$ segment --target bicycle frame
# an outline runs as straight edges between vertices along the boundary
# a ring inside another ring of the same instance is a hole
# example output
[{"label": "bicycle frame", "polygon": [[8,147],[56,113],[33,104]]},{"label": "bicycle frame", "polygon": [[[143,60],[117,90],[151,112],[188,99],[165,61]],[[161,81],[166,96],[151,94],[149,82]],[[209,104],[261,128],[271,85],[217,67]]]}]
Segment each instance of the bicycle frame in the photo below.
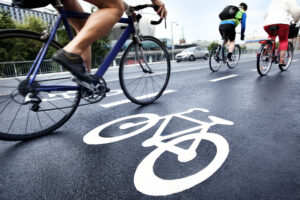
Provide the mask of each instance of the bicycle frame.
[{"label": "bicycle frame", "polygon": [[[74,38],[69,24],[67,18],[70,17],[70,18],[85,19],[89,17],[90,13],[84,13],[64,10],[63,6],[58,6],[57,8],[60,14],[59,18],[56,22],[53,29],[52,29],[49,37],[46,43],[42,46],[27,75],[27,80],[29,81],[29,85],[33,84],[42,62],[46,55],[51,42],[54,39],[56,31],[57,31],[61,22],[63,22],[67,32],[70,40]],[[119,23],[128,24],[128,26],[123,33],[115,45],[111,50],[102,63],[99,67],[95,75],[100,77],[104,75],[107,70],[122,47],[130,36],[132,34],[136,33],[132,16],[127,17],[129,18],[121,18]],[[70,91],[74,90],[75,91],[79,90],[78,86],[55,85],[51,85],[45,86],[46,85],[41,85],[34,90],[41,91],[47,91],[45,92],[54,91]]]}]

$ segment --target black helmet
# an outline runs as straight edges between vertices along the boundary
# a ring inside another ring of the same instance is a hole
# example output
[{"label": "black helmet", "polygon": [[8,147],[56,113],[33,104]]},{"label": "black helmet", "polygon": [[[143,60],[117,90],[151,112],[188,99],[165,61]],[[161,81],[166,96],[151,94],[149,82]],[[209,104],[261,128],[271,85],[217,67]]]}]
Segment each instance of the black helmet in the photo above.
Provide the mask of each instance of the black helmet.
[{"label": "black helmet", "polygon": [[246,11],[248,7],[247,4],[243,3],[239,3],[241,4],[238,6],[243,7],[244,10]]}]

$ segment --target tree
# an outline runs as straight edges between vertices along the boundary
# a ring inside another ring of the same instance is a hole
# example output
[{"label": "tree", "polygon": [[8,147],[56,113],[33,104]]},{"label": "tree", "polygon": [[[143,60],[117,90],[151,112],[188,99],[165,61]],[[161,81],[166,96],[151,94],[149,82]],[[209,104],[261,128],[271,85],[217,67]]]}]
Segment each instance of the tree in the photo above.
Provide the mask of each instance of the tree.
[{"label": "tree", "polygon": [[16,26],[9,13],[2,10],[0,10],[0,29],[12,29],[16,27]]},{"label": "tree", "polygon": [[218,43],[214,41],[215,42],[213,42],[208,46],[208,50],[211,51],[212,51],[213,48],[219,45],[218,44]]},{"label": "tree", "polygon": [[[42,46],[43,42],[36,41],[29,39],[24,38],[20,39],[7,39],[0,39],[0,62],[19,61],[30,61],[34,60],[37,55],[39,50]],[[31,31],[35,32],[40,33],[47,29],[47,24],[40,18],[33,16],[27,16],[24,23],[20,23],[12,20],[11,16],[5,12],[0,12],[0,29],[19,29]],[[95,67],[101,62],[109,50],[111,46],[111,42],[108,36],[105,36],[95,42],[92,46],[92,66]],[[63,46],[69,43],[69,38],[65,29],[62,25],[58,30],[56,36],[57,41]],[[51,48],[47,52],[46,59],[50,59],[56,50],[57,49]],[[73,30],[74,36],[76,32]]]},{"label": "tree", "polygon": [[40,18],[33,16],[27,16],[24,23],[15,23],[17,24],[16,27],[18,29],[26,30],[35,32],[40,33],[47,28],[47,23],[46,23]]}]

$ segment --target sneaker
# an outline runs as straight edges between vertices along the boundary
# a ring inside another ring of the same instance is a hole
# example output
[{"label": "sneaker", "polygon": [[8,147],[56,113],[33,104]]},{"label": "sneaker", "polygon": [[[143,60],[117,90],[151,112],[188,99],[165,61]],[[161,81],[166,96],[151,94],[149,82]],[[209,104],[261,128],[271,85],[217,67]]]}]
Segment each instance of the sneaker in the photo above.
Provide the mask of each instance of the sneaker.
[{"label": "sneaker", "polygon": [[227,64],[228,63],[233,61],[231,57],[230,57],[226,59]]},{"label": "sneaker", "polygon": [[284,60],[280,60],[278,64],[280,65],[278,66],[286,66],[286,64]]},{"label": "sneaker", "polygon": [[227,55],[227,56],[226,62],[229,63],[227,62],[232,62],[232,53],[229,52]]},{"label": "sneaker", "polygon": [[69,71],[80,80],[88,83],[92,83],[92,79],[88,74],[86,71],[83,60],[82,60],[81,56],[67,52],[62,49],[58,50],[53,56],[53,60],[58,63],[62,65],[63,67]]}]

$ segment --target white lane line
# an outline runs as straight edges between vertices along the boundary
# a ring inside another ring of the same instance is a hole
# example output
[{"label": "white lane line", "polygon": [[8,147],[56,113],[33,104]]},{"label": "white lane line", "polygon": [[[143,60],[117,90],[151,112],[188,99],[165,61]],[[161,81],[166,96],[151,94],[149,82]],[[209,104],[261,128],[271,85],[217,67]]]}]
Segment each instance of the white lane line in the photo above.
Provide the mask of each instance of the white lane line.
[{"label": "white lane line", "polygon": [[296,62],[300,59],[295,59],[291,61]]},{"label": "white lane line", "polygon": [[[101,104],[99,105],[105,108],[108,108],[124,104],[132,102],[130,100],[126,99],[127,100],[123,100],[107,104]],[[138,99],[143,99],[155,96],[157,94],[155,93],[153,94],[146,95],[138,97],[136,98]],[[165,90],[163,94],[166,94],[176,92],[175,90]]]},{"label": "white lane line", "polygon": [[[204,66],[200,67],[187,69],[177,70],[172,71],[174,70],[171,70],[171,74],[174,73],[189,71],[199,70],[208,68],[208,66]],[[126,80],[134,79],[142,77],[140,76],[136,76],[134,77],[126,78]],[[119,79],[114,79],[110,80],[105,81],[107,82],[112,82],[119,81]],[[158,73],[153,75],[151,76],[154,76],[163,75],[167,73]]]},{"label": "white lane line", "polygon": [[257,70],[258,69],[254,69],[250,71],[256,72]]},{"label": "white lane line", "polygon": [[228,79],[239,76],[238,75],[234,74],[232,75],[231,75],[219,78],[211,80],[209,81],[212,82],[216,82]]}]

